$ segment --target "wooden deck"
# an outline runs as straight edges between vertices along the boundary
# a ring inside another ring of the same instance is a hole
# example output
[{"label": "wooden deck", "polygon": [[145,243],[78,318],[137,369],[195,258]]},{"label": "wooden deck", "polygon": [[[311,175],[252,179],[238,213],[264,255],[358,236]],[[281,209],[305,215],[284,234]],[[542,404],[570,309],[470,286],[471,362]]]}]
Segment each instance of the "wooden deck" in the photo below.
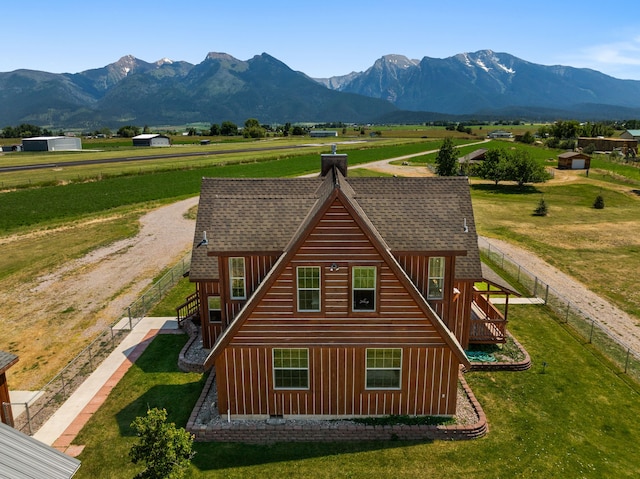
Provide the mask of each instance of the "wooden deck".
[{"label": "wooden deck", "polygon": [[472,304],[471,313],[471,320],[469,342],[473,344],[494,344],[506,342],[506,329],[507,321],[499,310],[481,294],[476,293]]}]

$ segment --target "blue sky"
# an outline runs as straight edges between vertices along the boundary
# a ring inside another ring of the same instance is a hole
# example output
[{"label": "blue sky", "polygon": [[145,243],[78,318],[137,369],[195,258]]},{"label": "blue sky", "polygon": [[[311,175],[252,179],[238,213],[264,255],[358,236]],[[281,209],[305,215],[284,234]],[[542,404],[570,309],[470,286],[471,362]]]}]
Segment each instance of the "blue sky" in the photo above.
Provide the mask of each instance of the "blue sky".
[{"label": "blue sky", "polygon": [[591,68],[618,78],[640,80],[640,19],[636,2],[625,0],[609,4],[558,0],[527,2],[501,1],[485,2],[413,0],[371,1],[266,1],[120,0],[106,2],[31,0],[27,2],[6,2],[2,7],[0,71],[5,72],[23,68],[59,73],[74,73],[107,65],[128,54],[150,63],[163,58],[200,63],[210,51],[227,53],[241,60],[266,52],[292,68],[313,77],[327,77],[365,70],[384,54],[399,54],[415,59],[426,57],[444,58],[460,53],[486,49],[509,53],[532,63]]}]

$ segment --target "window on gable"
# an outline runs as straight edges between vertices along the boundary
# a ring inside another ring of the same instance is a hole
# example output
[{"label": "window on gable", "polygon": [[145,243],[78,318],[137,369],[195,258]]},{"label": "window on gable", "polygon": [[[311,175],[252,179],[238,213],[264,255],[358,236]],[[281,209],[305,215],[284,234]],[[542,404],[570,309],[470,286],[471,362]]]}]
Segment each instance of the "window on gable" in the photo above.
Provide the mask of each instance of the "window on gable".
[{"label": "window on gable", "polygon": [[445,264],[445,257],[429,257],[428,284],[427,299],[443,299]]},{"label": "window on gable", "polygon": [[298,311],[305,312],[320,312],[320,267],[312,266],[297,267],[297,289]]},{"label": "window on gable", "polygon": [[366,351],[366,389],[399,389],[401,384],[402,349],[398,348],[368,348]]},{"label": "window on gable", "polygon": [[376,266],[357,266],[352,268],[352,311],[376,311]]},{"label": "window on gable", "polygon": [[231,299],[246,299],[246,286],[245,265],[245,261],[244,257],[233,257],[229,259],[229,267],[230,283]]},{"label": "window on gable", "polygon": [[274,385],[274,389],[308,389],[309,385],[308,349],[273,349],[273,363]]},{"label": "window on gable", "polygon": [[221,322],[221,305],[220,296],[208,296],[208,300],[209,322]]}]

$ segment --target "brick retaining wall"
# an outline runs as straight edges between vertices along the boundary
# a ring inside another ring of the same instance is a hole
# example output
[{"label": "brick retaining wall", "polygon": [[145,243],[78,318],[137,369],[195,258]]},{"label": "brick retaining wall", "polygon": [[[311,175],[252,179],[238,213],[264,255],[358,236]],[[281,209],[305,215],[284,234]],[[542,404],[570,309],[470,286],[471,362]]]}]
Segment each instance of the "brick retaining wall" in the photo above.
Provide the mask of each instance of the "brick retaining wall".
[{"label": "brick retaining wall", "polygon": [[348,422],[303,420],[289,421],[285,420],[277,424],[272,424],[265,421],[245,421],[217,422],[205,425],[195,423],[198,412],[203,406],[209,390],[213,385],[215,376],[213,372],[208,378],[202,393],[187,424],[186,430],[194,434],[197,442],[233,442],[259,444],[269,444],[279,442],[327,442],[381,440],[400,440],[419,441],[440,439],[441,440],[459,440],[479,438],[485,435],[488,429],[486,417],[481,407],[461,374],[460,381],[479,419],[474,425],[407,425],[373,426]]}]

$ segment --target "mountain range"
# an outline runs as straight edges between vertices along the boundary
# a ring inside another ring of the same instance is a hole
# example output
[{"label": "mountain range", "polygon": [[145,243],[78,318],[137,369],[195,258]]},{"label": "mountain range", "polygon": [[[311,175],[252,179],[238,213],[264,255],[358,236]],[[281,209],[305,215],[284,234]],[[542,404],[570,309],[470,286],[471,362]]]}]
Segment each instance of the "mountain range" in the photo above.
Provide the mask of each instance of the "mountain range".
[{"label": "mountain range", "polygon": [[31,70],[18,70],[0,74],[0,125],[34,124],[51,128],[82,128],[89,129],[127,125],[183,125],[196,122],[219,123],[227,120],[241,124],[248,118],[256,118],[262,123],[306,122],[405,123],[442,120],[499,119],[552,120],[562,118],[594,120],[640,118],[640,81],[617,79],[590,69],[534,64],[505,53],[483,50],[472,53],[463,53],[443,59],[425,57],[419,61],[399,55],[385,55],[365,71],[329,78],[315,79],[294,70],[265,52],[244,62],[224,53],[211,53],[199,64],[163,59],[151,64],[129,55],[107,66],[78,73],[57,74]]}]

